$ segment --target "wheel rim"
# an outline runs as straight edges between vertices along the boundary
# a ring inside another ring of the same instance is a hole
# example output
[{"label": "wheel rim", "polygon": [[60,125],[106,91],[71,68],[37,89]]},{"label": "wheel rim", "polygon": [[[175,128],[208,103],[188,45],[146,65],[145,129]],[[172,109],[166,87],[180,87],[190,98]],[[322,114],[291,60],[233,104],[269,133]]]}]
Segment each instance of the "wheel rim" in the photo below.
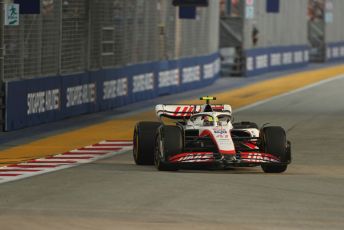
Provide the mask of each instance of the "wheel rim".
[{"label": "wheel rim", "polygon": [[159,167],[161,163],[161,160],[163,156],[163,144],[161,139],[160,136],[158,136],[156,142],[156,147],[154,157],[154,161],[156,166]]},{"label": "wheel rim", "polygon": [[160,155],[159,150],[159,137],[157,137],[155,148],[154,157],[154,162],[156,167],[159,167],[159,164],[158,155]]}]

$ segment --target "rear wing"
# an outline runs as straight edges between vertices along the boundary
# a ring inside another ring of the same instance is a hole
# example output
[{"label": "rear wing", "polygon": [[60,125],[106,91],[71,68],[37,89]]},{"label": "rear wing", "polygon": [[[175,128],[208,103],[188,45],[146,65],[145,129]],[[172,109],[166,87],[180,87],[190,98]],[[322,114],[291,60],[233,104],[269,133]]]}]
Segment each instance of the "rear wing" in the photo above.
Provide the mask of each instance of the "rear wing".
[{"label": "rear wing", "polygon": [[[165,117],[173,119],[187,119],[194,114],[196,114],[204,111],[204,107],[207,105],[202,105],[174,104],[176,105],[171,104],[167,105],[163,104],[160,104],[155,107],[157,118]],[[210,105],[213,111],[216,112],[223,112],[227,113],[232,114],[232,109],[230,105],[222,104],[213,104],[215,105]]]}]

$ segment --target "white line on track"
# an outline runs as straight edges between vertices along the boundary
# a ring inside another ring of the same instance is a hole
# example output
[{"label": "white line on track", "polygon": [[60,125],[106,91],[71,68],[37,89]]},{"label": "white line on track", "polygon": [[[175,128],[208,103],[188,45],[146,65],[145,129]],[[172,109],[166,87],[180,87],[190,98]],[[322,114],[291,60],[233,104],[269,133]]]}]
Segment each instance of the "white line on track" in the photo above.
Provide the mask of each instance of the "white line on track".
[{"label": "white line on track", "polygon": [[264,100],[259,101],[255,103],[239,108],[232,112],[235,113],[240,112],[266,103],[276,99],[284,97],[290,95],[307,90],[321,85],[324,84],[334,81],[339,80],[344,78],[344,75],[338,75],[338,76],[328,79],[323,80],[306,86],[292,91],[275,96],[269,98]]}]

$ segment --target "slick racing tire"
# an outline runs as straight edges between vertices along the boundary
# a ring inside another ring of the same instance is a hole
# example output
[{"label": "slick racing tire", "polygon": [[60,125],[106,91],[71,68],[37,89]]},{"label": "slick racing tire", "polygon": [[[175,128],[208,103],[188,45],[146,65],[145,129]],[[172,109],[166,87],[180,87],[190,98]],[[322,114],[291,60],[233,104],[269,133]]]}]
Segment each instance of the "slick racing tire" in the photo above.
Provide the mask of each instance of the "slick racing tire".
[{"label": "slick racing tire", "polygon": [[183,148],[183,137],[181,128],[176,126],[161,126],[158,130],[156,136],[156,144],[154,158],[155,167],[160,171],[174,171],[178,169],[175,165],[169,163],[168,158],[172,155],[178,154],[182,152]]},{"label": "slick racing tire", "polygon": [[242,122],[233,123],[233,128],[236,129],[247,129],[252,128],[259,129],[259,128],[257,124],[253,122],[244,121]]},{"label": "slick racing tire", "polygon": [[156,132],[158,128],[162,124],[159,122],[141,122],[137,123],[134,130],[133,141],[133,156],[134,160],[137,165],[153,165],[154,163],[155,138]]},{"label": "slick racing tire", "polygon": [[262,149],[265,153],[269,153],[274,155],[276,156],[281,160],[282,164],[274,165],[264,164],[261,166],[264,172],[267,173],[281,173],[287,170],[287,162],[289,158],[290,160],[290,150],[288,153],[287,146],[287,142],[285,130],[281,127],[276,126],[272,126],[270,127],[266,127],[262,129],[260,134],[262,143]]}]

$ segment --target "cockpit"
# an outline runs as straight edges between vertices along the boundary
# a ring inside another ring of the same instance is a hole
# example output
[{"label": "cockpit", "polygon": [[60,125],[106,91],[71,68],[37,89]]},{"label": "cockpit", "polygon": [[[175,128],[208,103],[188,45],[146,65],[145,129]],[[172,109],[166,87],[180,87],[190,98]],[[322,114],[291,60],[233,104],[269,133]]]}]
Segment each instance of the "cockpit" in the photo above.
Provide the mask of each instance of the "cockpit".
[{"label": "cockpit", "polygon": [[231,121],[231,116],[227,114],[215,113],[217,112],[213,112],[211,113],[202,113],[196,114],[190,117],[190,119],[188,123],[188,125],[205,126],[224,126],[228,125]]}]

